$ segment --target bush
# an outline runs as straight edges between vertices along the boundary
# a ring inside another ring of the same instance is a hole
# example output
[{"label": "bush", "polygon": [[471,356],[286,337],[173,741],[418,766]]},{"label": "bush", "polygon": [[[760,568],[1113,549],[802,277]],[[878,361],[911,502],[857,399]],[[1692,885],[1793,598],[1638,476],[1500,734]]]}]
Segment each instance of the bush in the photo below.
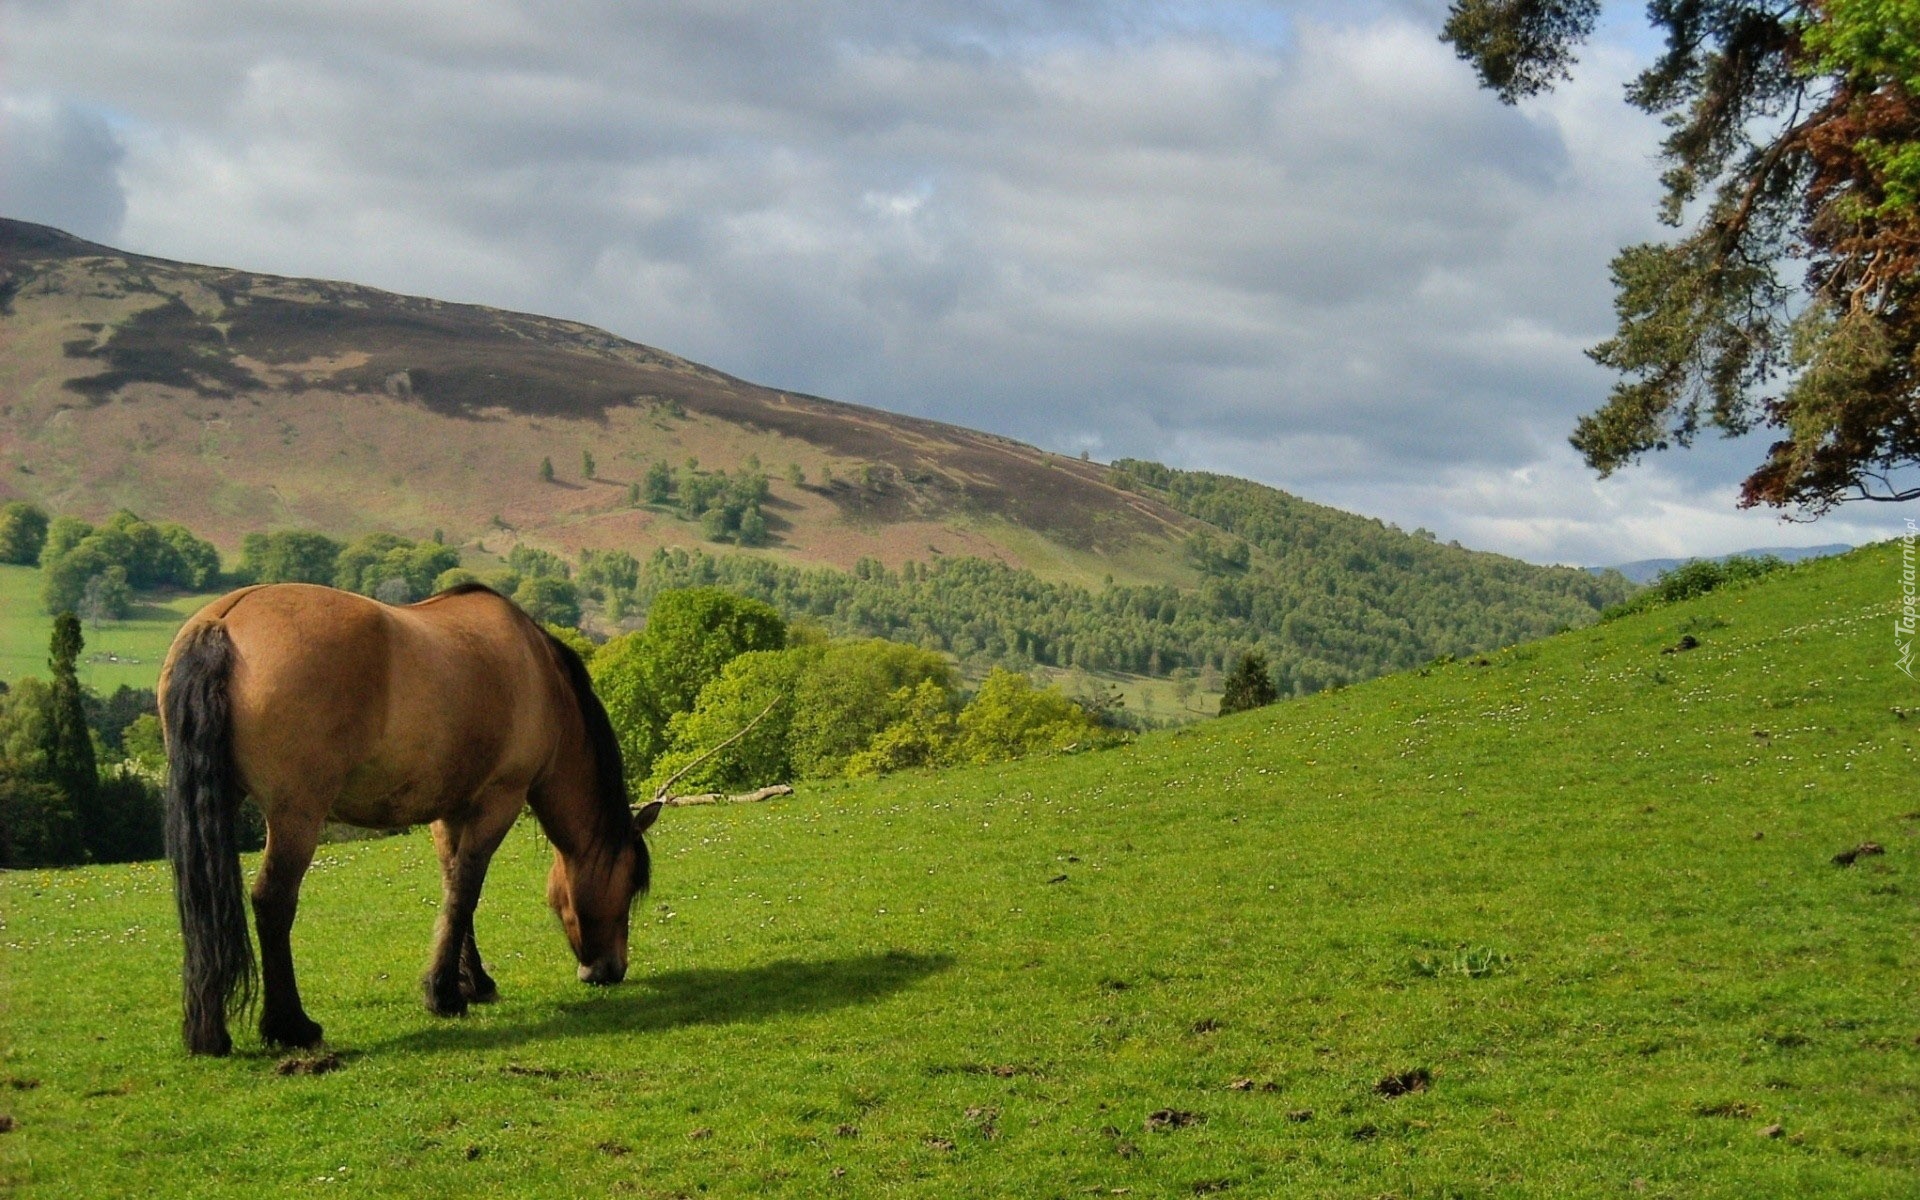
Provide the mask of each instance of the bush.
[{"label": "bush", "polygon": [[34,565],[38,563],[47,536],[49,521],[48,514],[36,506],[23,501],[14,501],[0,507],[0,563],[19,565]]},{"label": "bush", "polygon": [[73,811],[63,791],[49,782],[0,767],[0,866],[17,868],[66,864],[75,861],[73,849],[79,842]]},{"label": "bush", "polygon": [[122,509],[97,529],[73,518],[59,518],[50,524],[39,557],[43,572],[43,601],[49,613],[80,610],[92,584],[96,595],[91,614],[96,618],[124,616],[130,602],[125,589],[145,590],[169,586],[199,590],[218,578],[219,561],[216,549],[179,525],[153,525]]},{"label": "bush", "polygon": [[96,811],[97,829],[87,838],[92,861],[106,863],[142,861],[163,858],[165,854],[163,838],[164,802],[159,783],[131,765],[123,764],[101,775],[97,788]]},{"label": "bush", "polygon": [[898,689],[889,699],[890,707],[902,714],[875,736],[866,748],[848,757],[846,775],[857,778],[884,774],[903,769],[930,767],[949,761],[954,756],[958,728],[953,711],[953,695],[930,679],[914,687]]},{"label": "bush", "polygon": [[1054,687],[1039,688],[1024,674],[995,667],[957,719],[956,759],[963,762],[986,763],[1010,760],[1040,750],[1056,750],[1093,742],[1099,734],[1098,727],[1082,708]]},{"label": "bush", "polygon": [[317,584],[332,584],[337,577],[339,557],[344,549],[343,544],[318,533],[299,530],[249,534],[243,540],[237,575],[241,581],[253,583],[295,582]]},{"label": "bush", "polygon": [[772,607],[714,587],[662,592],[654,599],[644,630],[611,640],[596,652],[591,670],[597,693],[606,706],[620,740],[630,779],[645,780],[655,759],[666,747],[667,724],[673,714],[692,710],[702,689],[734,658],[752,650],[780,650],[785,645],[786,623]]},{"label": "bush", "polygon": [[573,651],[584,664],[590,664],[598,648],[597,644],[580,631],[577,627],[553,623],[542,623],[545,631]]},{"label": "bush", "polygon": [[1729,585],[1746,583],[1770,574],[1787,566],[1786,562],[1773,555],[1735,556],[1724,560],[1696,559],[1661,573],[1648,586],[1629,599],[1602,611],[1601,620],[1606,621],[1695,598]]},{"label": "bush", "polygon": [[618,596],[629,596],[638,584],[640,568],[638,560],[626,551],[597,551],[589,549],[582,551],[578,582],[585,593],[604,602],[609,601]]},{"label": "bush", "polygon": [[1250,650],[1241,657],[1226,681],[1219,709],[1219,715],[1225,716],[1272,704],[1278,699],[1278,691],[1271,674],[1265,654]]},{"label": "bush", "polygon": [[574,626],[580,621],[581,611],[577,589],[567,580],[550,576],[534,576],[523,580],[512,596],[513,601],[537,621],[546,624]]},{"label": "bush", "polygon": [[794,776],[789,744],[795,687],[809,654],[790,650],[746,652],[727,663],[719,675],[702,690],[693,710],[670,717],[667,734],[672,749],[660,755],[653,765],[650,787],[658,787],[676,772],[750,726],[751,730],[674,784],[676,792],[740,791],[788,781]]},{"label": "bush", "polygon": [[454,567],[446,570],[435,578],[432,590],[434,594],[450,590],[456,587],[480,582],[480,578],[475,572],[463,567]]},{"label": "bush", "polygon": [[852,756],[868,748],[876,735],[905,716],[905,702],[893,699],[903,689],[914,689],[928,681],[950,697],[953,689],[953,667],[943,655],[919,647],[876,639],[833,643],[815,653],[797,684],[791,751],[796,774],[815,778],[843,775]]},{"label": "bush", "polygon": [[572,572],[567,563],[557,555],[551,552],[523,544],[517,544],[510,550],[507,560],[508,567],[523,577],[547,577],[565,580],[571,578]]},{"label": "bush", "polygon": [[143,717],[153,717],[157,725],[157,698],[153,689],[135,688],[122,684],[111,694],[104,696],[89,691],[83,699],[87,723],[104,750],[113,756],[122,753],[127,730]]},{"label": "bush", "polygon": [[674,479],[671,467],[664,461],[656,461],[646,472],[644,483],[644,497],[648,504],[665,504],[670,498],[674,489]]},{"label": "bush", "polygon": [[435,583],[442,574],[460,565],[458,550],[429,540],[417,543],[393,534],[381,532],[367,535],[342,550],[338,556],[333,583],[343,589],[376,596],[381,585],[392,578],[405,580],[408,599],[423,598],[433,593]]},{"label": "bush", "polygon": [[162,727],[157,715],[147,712],[133,719],[122,731],[120,737],[120,752],[126,760],[148,774],[158,777],[166,770],[167,760]]}]

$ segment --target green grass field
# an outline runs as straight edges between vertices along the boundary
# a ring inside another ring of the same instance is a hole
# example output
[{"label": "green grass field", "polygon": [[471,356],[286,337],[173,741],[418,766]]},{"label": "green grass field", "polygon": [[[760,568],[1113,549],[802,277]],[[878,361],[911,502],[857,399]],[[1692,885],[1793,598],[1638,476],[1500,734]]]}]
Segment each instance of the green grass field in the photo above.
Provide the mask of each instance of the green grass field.
[{"label": "green grass field", "polygon": [[[127,620],[106,622],[84,629],[86,647],[79,669],[80,681],[105,694],[124,684],[139,688],[153,688],[173,636],[185,619],[212,598],[214,594],[172,597],[163,601],[139,603]],[[41,607],[41,572],[31,567],[0,565],[0,680],[10,681],[29,675],[48,677],[47,659],[53,619]]]},{"label": "green grass field", "polygon": [[[1912,1196],[1920,1184],[1920,815],[1915,748],[1920,690],[1894,667],[1900,553],[1884,545],[1791,570],[1761,584],[1493,655],[1141,739],[1121,750],[863,784],[825,785],[767,805],[670,810],[656,829],[656,890],[636,916],[633,972],[620,988],[583,988],[540,896],[546,856],[532,826],[515,832],[496,863],[478,927],[504,999],[461,1020],[432,1019],[416,998],[439,890],[425,835],[321,847],[294,938],[309,1009],[325,1026],[340,1069],[313,1075],[254,1050],[220,1061],[186,1059],[178,1042],[177,937],[163,864],[0,876],[0,1112],[0,1186],[24,1196],[182,1195],[845,1196]],[[1842,868],[1830,860],[1868,841],[1885,849]]]}]

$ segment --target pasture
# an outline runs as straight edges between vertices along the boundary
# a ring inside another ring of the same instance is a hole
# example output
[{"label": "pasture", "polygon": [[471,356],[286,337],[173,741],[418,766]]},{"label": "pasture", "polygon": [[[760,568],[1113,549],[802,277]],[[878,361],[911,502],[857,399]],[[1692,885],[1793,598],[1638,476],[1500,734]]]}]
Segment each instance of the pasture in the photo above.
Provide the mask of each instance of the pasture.
[{"label": "pasture", "polygon": [[[162,600],[140,595],[129,618],[85,627],[86,649],[78,668],[80,681],[104,695],[123,684],[137,688],[154,688],[168,647],[179,624],[216,594],[174,596]],[[0,680],[10,681],[26,676],[48,677],[47,658],[53,619],[43,611],[41,599],[42,577],[37,568],[0,564]]]},{"label": "pasture", "polygon": [[669,810],[655,828],[656,888],[636,913],[632,972],[622,987],[584,988],[540,895],[548,852],[524,822],[496,858],[476,928],[503,999],[456,1021],[428,1016],[417,991],[440,889],[425,834],[320,847],[293,937],[309,1011],[327,1027],[330,1055],[265,1056],[249,1036],[231,1060],[187,1060],[178,1042],[178,947],[165,864],[0,875],[0,1187],[31,1197],[120,1195],[911,1196],[1897,1196],[1920,1174],[1920,825],[1914,684],[1894,668],[1900,551],[1885,544],[1688,603],[1494,654],[1141,739],[1119,750],[861,783],[816,785],[771,804]]}]

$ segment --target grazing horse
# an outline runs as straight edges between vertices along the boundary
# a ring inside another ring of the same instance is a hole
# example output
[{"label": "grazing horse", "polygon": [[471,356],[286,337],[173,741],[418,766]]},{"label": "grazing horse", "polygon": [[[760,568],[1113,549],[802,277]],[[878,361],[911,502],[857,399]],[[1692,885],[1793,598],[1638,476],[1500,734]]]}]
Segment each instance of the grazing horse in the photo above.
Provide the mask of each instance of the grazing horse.
[{"label": "grazing horse", "polygon": [[[586,983],[615,984],[626,974],[631,903],[650,883],[650,857],[642,835],[661,811],[658,801],[630,811],[618,743],[579,657],[500,595],[480,585],[460,586],[408,607],[393,607],[344,591],[299,583],[242,588],[200,609],[175,636],[158,689],[170,763],[165,836],[184,941],[184,1037],[192,1054],[228,1054],[227,1014],[252,1004],[256,974],[265,977],[259,1029],[268,1045],[318,1045],[323,1033],[300,1003],[290,946],[299,889],[327,819],[378,829],[431,823],[445,891],[424,991],[428,1010],[447,1016],[498,996],[476,947],[472,919],[490,859],[524,806],[530,806],[557,851],[546,887]],[[257,970],[246,923],[234,821],[242,796],[252,798],[266,819],[267,845],[251,894],[261,960]]]}]

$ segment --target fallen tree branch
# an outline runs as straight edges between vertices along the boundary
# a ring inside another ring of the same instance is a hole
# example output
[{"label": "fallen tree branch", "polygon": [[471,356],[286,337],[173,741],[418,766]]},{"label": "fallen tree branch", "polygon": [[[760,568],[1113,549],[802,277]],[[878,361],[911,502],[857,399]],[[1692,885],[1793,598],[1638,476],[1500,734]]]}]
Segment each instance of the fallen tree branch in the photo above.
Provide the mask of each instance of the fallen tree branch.
[{"label": "fallen tree branch", "polygon": [[662,803],[667,806],[691,806],[730,803],[749,803],[792,794],[794,789],[785,783],[761,788],[751,792],[739,794],[709,793],[664,797]]},{"label": "fallen tree branch", "polygon": [[741,729],[681,768],[658,787],[653,797],[655,801],[669,802],[669,794],[671,787],[687,774],[753,729],[784,698],[776,695],[755,718]]}]

